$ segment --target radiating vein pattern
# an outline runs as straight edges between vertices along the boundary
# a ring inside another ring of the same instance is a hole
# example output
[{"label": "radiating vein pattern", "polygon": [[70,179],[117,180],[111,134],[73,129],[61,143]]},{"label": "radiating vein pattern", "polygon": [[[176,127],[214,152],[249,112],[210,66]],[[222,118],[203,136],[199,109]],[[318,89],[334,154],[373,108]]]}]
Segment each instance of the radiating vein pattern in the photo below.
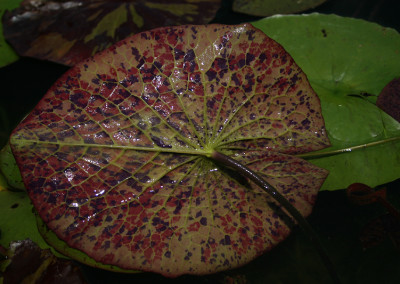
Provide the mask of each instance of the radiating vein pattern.
[{"label": "radiating vein pattern", "polygon": [[57,81],[27,118],[13,132],[10,141],[31,199],[40,216],[54,233],[70,246],[81,250],[97,261],[129,269],[151,271],[170,276],[185,274],[204,274],[241,266],[272,247],[288,235],[290,228],[279,207],[269,196],[251,183],[208,159],[211,148],[224,152],[262,175],[285,196],[304,216],[310,213],[318,190],[327,175],[325,171],[289,154],[306,152],[328,146],[318,98],[311,88],[305,75],[281,46],[250,25],[236,26],[212,25],[161,28],[135,35],[75,66]]}]

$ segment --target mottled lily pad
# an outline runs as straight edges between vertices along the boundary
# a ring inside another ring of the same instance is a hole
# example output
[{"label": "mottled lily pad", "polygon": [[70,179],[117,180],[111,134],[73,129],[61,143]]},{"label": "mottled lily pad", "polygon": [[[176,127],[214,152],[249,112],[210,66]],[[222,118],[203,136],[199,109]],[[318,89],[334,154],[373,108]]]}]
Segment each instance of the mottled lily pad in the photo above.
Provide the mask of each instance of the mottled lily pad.
[{"label": "mottled lily pad", "polygon": [[187,24],[206,24],[213,19],[220,5],[221,0],[202,0],[198,1],[182,0],[157,0],[143,1],[139,0],[111,1],[98,0],[72,1],[63,0],[59,1],[40,0],[38,1],[24,1],[19,8],[6,13],[3,20],[5,38],[9,41],[15,50],[21,55],[52,61],[68,65],[73,65],[90,56],[133,34],[157,27]]},{"label": "mottled lily pad", "polygon": [[185,274],[206,274],[241,266],[273,247],[290,233],[291,223],[274,199],[255,185],[213,161],[211,155],[215,150],[230,156],[265,178],[305,216],[310,213],[319,188],[327,175],[326,171],[292,155],[320,149],[329,145],[325,132],[319,101],[302,71],[280,45],[249,24],[234,26],[217,25],[168,27],[137,34],[77,65],[58,80],[29,115],[13,132],[10,142],[30,197],[39,215],[50,229],[71,248],[80,250],[98,262],[130,270],[154,271],[169,276]]}]

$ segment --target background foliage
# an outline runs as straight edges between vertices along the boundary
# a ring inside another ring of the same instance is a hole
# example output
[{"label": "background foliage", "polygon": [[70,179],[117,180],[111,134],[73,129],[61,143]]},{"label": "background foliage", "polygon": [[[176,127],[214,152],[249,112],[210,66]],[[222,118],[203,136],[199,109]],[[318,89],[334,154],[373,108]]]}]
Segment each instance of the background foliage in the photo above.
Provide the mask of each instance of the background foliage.
[{"label": "background foliage", "polygon": [[[309,220],[320,236],[337,266],[338,271],[346,283],[397,283],[400,276],[400,254],[388,237],[376,246],[366,250],[362,249],[359,238],[362,228],[371,220],[385,212],[379,205],[357,206],[349,203],[344,191],[320,193],[316,206]],[[264,283],[270,281],[274,283],[327,283],[327,277],[312,246],[302,232],[298,231],[291,235],[287,241],[270,253],[265,255],[248,265],[240,269],[205,277],[190,277],[184,276],[173,280],[150,274],[135,275],[135,283],[149,283],[149,281],[161,281],[165,283],[185,283],[189,281],[197,283],[208,283],[212,282],[229,283],[233,281],[240,283]],[[26,58],[22,58],[15,63],[0,69],[0,81],[3,87],[0,97],[0,144],[4,145],[11,131],[22,118],[39,100],[56,79],[67,70],[66,66]],[[399,3],[395,0],[332,0],[309,12],[334,13],[339,15],[365,19],[400,30],[400,22],[398,17]],[[83,266],[84,273],[90,283],[132,283],[132,275],[120,274],[97,270]],[[223,1],[222,6],[213,22],[233,24],[245,21],[253,21],[260,18],[236,13],[231,10],[232,1]],[[400,181],[387,184],[388,192],[388,199],[399,209],[400,193]],[[9,212],[7,216],[17,216],[14,211],[20,210],[26,214],[30,209],[22,199],[11,204],[7,203],[0,205]]]}]

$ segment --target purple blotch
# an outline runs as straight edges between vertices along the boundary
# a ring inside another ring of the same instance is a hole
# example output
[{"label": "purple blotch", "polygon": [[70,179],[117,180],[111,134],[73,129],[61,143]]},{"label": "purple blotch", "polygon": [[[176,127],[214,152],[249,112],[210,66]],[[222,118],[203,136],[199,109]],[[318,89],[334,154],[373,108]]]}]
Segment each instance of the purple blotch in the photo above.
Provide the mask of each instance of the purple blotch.
[{"label": "purple blotch", "polygon": [[204,226],[208,225],[207,224],[207,218],[206,217],[202,217],[200,220],[200,224]]},{"label": "purple blotch", "polygon": [[205,74],[207,75],[208,79],[208,81],[212,81],[216,78],[217,72],[213,70],[208,70]]},{"label": "purple blotch", "polygon": [[246,56],[246,65],[250,65],[251,62],[254,61],[255,57],[253,54],[249,53],[247,53]]}]

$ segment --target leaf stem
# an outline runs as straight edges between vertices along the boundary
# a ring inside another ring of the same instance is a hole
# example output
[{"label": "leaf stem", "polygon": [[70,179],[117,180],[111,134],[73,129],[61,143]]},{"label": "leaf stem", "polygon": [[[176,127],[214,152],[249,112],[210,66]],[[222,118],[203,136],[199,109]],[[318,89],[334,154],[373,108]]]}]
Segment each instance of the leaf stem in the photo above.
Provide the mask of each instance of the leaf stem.
[{"label": "leaf stem", "polygon": [[298,157],[305,159],[309,159],[322,157],[335,155],[344,153],[348,153],[353,151],[362,149],[387,143],[394,142],[400,140],[400,136],[396,137],[393,137],[378,141],[352,146],[345,148],[333,150],[329,150],[329,148],[320,151],[302,154],[296,155]]},{"label": "leaf stem", "polygon": [[309,223],[297,209],[282,195],[272,186],[260,176],[244,165],[238,162],[234,159],[219,152],[214,150],[211,155],[210,158],[220,163],[225,166],[235,170],[243,176],[251,180],[274,198],[289,214],[292,218],[296,220],[299,225],[310,239],[313,243],[320,256],[332,279],[334,283],[341,283],[333,264],[328,255],[317,235]]}]

